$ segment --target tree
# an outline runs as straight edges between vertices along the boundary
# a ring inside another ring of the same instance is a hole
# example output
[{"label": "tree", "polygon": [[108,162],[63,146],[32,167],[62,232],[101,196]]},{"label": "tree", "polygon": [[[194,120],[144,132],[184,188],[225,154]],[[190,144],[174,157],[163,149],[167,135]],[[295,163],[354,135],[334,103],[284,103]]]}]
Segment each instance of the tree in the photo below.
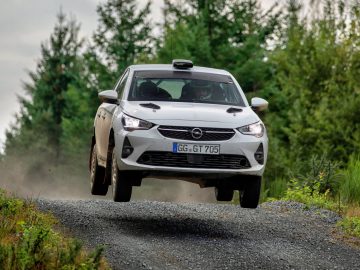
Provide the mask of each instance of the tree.
[{"label": "tree", "polygon": [[41,57],[37,64],[36,72],[29,72],[30,82],[23,84],[28,97],[20,97],[21,111],[17,118],[17,123],[15,127],[7,133],[7,139],[5,147],[6,153],[16,152],[25,152],[31,148],[34,151],[50,153],[54,154],[56,158],[59,158],[61,150],[62,122],[65,105],[65,95],[70,85],[76,86],[81,80],[81,75],[79,61],[79,52],[82,46],[82,40],[79,40],[78,35],[80,27],[74,20],[68,20],[64,14],[60,12],[57,17],[57,22],[48,42],[41,44]]},{"label": "tree", "polygon": [[159,61],[169,60],[170,55],[175,58],[184,56],[193,59],[196,64],[224,68],[233,73],[246,92],[261,90],[266,81],[270,80],[271,72],[265,60],[268,52],[268,43],[280,26],[279,13],[274,11],[275,6],[266,12],[263,13],[257,0],[217,0],[213,1],[201,0],[187,0],[180,3],[176,1],[166,0],[164,9],[166,29],[163,41],[158,50]]},{"label": "tree", "polygon": [[198,65],[202,65],[207,66],[211,65],[212,61],[211,53],[211,49],[208,37],[203,24],[200,23],[192,27],[184,23],[180,22],[173,27],[168,26],[165,31],[164,42],[163,47],[160,47],[157,53],[157,63],[170,63],[174,59],[190,59]]},{"label": "tree", "polygon": [[108,72],[112,78],[113,84],[126,67],[136,62],[138,58],[146,59],[151,57],[153,40],[151,33],[150,12],[150,2],[147,3],[144,8],[140,9],[138,7],[137,1],[133,0],[109,0],[98,6],[97,11],[99,18],[99,25],[93,37],[94,47],[93,52],[101,62],[100,63],[108,68]]},{"label": "tree", "polygon": [[305,163],[313,156],[322,156],[326,154],[328,159],[340,161],[346,164],[352,154],[360,152],[360,128],[358,115],[360,106],[360,88],[359,73],[360,53],[358,47],[360,40],[360,29],[359,25],[360,13],[359,7],[356,2],[346,5],[344,1],[325,1],[321,11],[315,19],[309,20],[300,20],[298,14],[301,8],[296,1],[290,1],[287,20],[287,27],[281,43],[274,51],[269,59],[269,63],[274,70],[274,79],[271,85],[263,90],[263,95],[270,101],[271,110],[266,117],[271,140],[269,171],[275,177],[274,172],[280,171],[280,175],[285,171],[286,166],[288,171],[304,173],[301,164]]},{"label": "tree", "polygon": [[145,60],[150,58],[152,48],[151,25],[148,17],[150,13],[150,2],[145,5],[145,7],[139,10],[135,0],[108,0],[98,6],[97,11],[99,18],[99,24],[97,29],[93,36],[93,44],[83,54],[81,59],[82,67],[82,79],[78,85],[70,85],[65,97],[66,106],[64,107],[62,144],[64,151],[68,154],[68,158],[75,160],[77,156],[83,159],[88,150],[88,145],[93,131],[92,126],[93,118],[99,103],[97,95],[99,91],[112,88],[122,72],[129,65],[133,64],[139,59]]}]

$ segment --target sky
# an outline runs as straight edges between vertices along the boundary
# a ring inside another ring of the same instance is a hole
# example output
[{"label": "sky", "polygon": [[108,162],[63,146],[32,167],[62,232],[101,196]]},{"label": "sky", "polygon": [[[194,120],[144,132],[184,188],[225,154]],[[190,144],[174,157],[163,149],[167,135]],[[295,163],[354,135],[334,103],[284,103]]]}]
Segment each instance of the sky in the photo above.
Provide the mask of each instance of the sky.
[{"label": "sky", "polygon": [[[89,38],[97,26],[97,21],[96,6],[106,0],[8,0],[0,0],[0,109],[0,150],[5,139],[5,130],[9,128],[10,124],[15,122],[15,115],[19,110],[19,105],[17,99],[18,95],[24,96],[22,88],[23,82],[28,80],[27,70],[35,70],[36,62],[40,57],[40,44],[48,39],[56,21],[56,15],[61,8],[65,14],[70,14],[76,18],[81,24],[81,36]],[[163,0],[153,0],[152,11],[153,22],[157,22],[161,21],[161,9],[163,5]],[[266,8],[277,0],[262,0],[262,5]],[[139,0],[140,5],[143,5],[145,1]]]}]

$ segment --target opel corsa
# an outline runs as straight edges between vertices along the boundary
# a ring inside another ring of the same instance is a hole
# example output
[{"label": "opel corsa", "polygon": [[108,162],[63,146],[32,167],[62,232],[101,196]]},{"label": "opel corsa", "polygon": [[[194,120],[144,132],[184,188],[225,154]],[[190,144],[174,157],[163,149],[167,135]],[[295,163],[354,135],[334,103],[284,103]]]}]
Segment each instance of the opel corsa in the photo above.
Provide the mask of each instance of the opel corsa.
[{"label": "opel corsa", "polygon": [[252,98],[250,107],[239,84],[229,72],[223,70],[193,66],[192,62],[187,60],[173,60],[172,65],[133,65],[127,68],[116,84],[114,89],[100,92],[99,97],[102,102],[96,113],[89,165],[91,174],[91,194],[96,195],[106,195],[110,185],[112,188],[113,200],[117,202],[130,202],[133,186],[139,186],[146,177],[177,179],[196,183],[203,187],[214,187],[216,199],[220,201],[231,201],[235,190],[239,190],[240,206],[247,208],[256,208],[259,201],[261,182],[266,163],[268,147],[268,140],[265,127],[257,113],[267,108],[268,104],[263,98]]}]

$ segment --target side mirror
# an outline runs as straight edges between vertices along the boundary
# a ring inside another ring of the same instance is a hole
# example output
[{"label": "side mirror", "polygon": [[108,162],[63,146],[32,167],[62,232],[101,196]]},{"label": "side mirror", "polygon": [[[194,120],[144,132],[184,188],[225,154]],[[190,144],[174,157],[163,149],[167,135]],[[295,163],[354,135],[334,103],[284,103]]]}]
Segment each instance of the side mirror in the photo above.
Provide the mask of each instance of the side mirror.
[{"label": "side mirror", "polygon": [[118,102],[118,95],[116,91],[112,90],[104,90],[106,91],[101,91],[98,95],[98,96],[101,101],[102,102],[114,104],[117,104]]},{"label": "side mirror", "polygon": [[268,107],[268,102],[265,100],[261,98],[255,97],[251,99],[251,106],[254,111],[257,112],[263,111],[267,109]]}]

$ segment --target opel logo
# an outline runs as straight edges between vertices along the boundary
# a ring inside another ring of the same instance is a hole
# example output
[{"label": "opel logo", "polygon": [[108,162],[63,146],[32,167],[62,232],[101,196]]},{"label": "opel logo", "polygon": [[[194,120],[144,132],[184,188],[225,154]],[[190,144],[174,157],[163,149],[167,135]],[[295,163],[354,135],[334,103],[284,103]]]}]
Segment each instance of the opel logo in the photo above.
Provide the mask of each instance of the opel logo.
[{"label": "opel logo", "polygon": [[199,128],[195,128],[191,130],[191,136],[195,139],[200,139],[203,135],[203,131]]}]

